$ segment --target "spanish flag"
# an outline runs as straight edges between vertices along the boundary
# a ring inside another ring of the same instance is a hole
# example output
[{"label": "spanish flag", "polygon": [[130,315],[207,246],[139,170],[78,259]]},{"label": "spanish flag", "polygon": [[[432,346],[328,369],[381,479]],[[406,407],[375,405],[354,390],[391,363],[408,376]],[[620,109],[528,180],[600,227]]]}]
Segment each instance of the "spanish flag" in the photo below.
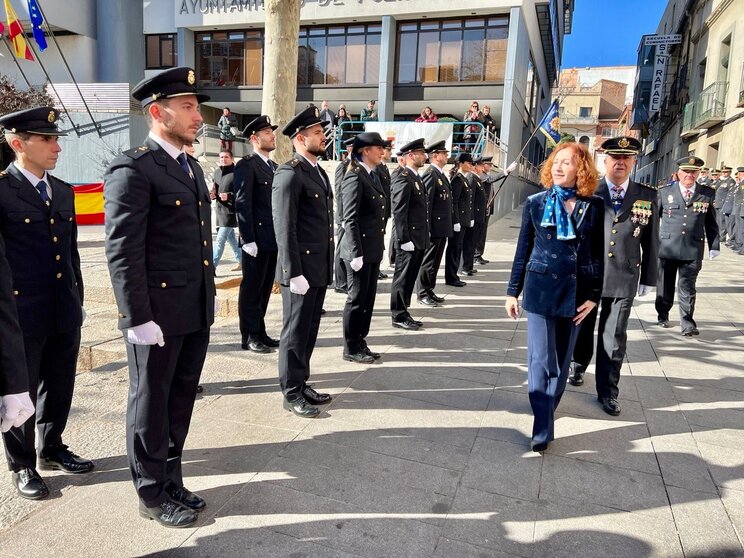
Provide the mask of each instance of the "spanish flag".
[{"label": "spanish flag", "polygon": [[16,57],[25,59],[31,61],[35,60],[32,53],[25,40],[22,27],[10,3],[10,0],[4,0],[5,7],[7,15],[8,27],[8,34],[13,44]]},{"label": "spanish flag", "polygon": [[83,184],[74,185],[76,221],[79,225],[96,225],[104,223],[104,211],[103,182]]}]

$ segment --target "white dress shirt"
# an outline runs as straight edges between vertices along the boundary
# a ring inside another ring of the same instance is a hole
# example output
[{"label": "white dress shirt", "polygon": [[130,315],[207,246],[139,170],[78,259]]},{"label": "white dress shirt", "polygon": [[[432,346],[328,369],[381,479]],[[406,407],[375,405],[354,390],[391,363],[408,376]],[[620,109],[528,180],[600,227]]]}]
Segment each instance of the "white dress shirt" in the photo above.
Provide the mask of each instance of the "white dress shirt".
[{"label": "white dress shirt", "polygon": [[47,172],[45,171],[43,176],[40,178],[35,175],[23,167],[16,161],[13,162],[15,166],[24,176],[32,185],[35,189],[38,183],[43,180],[45,182],[47,194],[50,200],[52,199],[52,189],[49,181]]}]

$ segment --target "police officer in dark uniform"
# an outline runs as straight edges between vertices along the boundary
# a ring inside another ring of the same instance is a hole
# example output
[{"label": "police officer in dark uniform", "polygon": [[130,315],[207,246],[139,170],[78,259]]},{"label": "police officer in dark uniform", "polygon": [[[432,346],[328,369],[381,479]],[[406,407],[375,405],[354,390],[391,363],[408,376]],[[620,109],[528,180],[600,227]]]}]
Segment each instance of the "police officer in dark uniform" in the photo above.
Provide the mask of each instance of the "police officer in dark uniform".
[{"label": "police officer in dark uniform", "polygon": [[712,260],[719,255],[719,233],[714,204],[715,191],[709,187],[696,185],[695,180],[704,160],[691,156],[677,160],[679,181],[658,189],[658,209],[660,217],[660,235],[658,289],[655,305],[658,316],[658,326],[669,327],[669,314],[674,302],[675,285],[679,294],[680,320],[681,331],[684,336],[698,335],[699,331],[693,318],[696,298],[696,280],[701,268],[706,240]]},{"label": "police officer in dark uniform", "polygon": [[195,72],[189,67],[175,67],[141,81],[132,89],[132,96],[142,104],[150,129],[149,137],[144,144],[126,151],[112,161],[104,180],[106,232],[105,249],[119,314],[118,325],[124,335],[129,368],[130,384],[127,411],[127,453],[131,474],[140,500],[139,515],[169,527],[183,527],[193,524],[207,503],[184,487],[182,471],[182,452],[189,427],[198,383],[207,351],[211,324],[214,320],[215,291],[212,258],[210,199],[203,173],[196,159],[184,153],[184,147],[192,143],[202,122],[198,104],[210,98],[197,92]]},{"label": "police officer in dark uniform", "polygon": [[714,205],[716,209],[717,220],[719,228],[719,239],[728,246],[730,245],[727,234],[727,221],[731,211],[730,207],[727,215],[724,207],[726,203],[729,190],[729,184],[727,180],[725,183],[720,180],[720,174],[718,169],[713,169],[714,176],[707,185],[715,190]]},{"label": "police officer in dark uniform", "polygon": [[744,167],[737,167],[736,181],[734,186],[729,187],[734,189],[735,192],[734,196],[733,211],[731,218],[735,220],[734,229],[734,241],[731,248],[740,255],[744,255]]},{"label": "police officer in dark uniform", "polygon": [[[335,196],[336,207],[335,212],[336,240],[334,258],[334,291],[338,293],[348,294],[348,278],[350,274],[346,263],[341,256],[340,250],[342,237],[344,233],[344,228],[342,222],[342,214],[343,212],[341,196]],[[347,139],[343,142],[347,150],[347,157],[337,165],[334,175],[334,184],[337,192],[340,187],[346,172],[352,160],[352,149],[354,141],[353,137]]]},{"label": "police officer in dark uniform", "polygon": [[483,258],[485,247],[490,216],[494,214],[494,200],[496,192],[493,190],[495,182],[500,179],[503,175],[499,176],[491,173],[493,156],[485,156],[481,158],[482,166],[482,170],[480,177],[485,193],[486,200],[485,221],[481,231],[481,235],[477,243],[475,251],[474,264],[483,265],[490,263],[490,261]]},{"label": "police officer in dark uniform", "polygon": [[607,247],[604,266],[605,271],[600,305],[592,311],[582,323],[573,356],[569,381],[572,385],[582,385],[585,370],[591,360],[594,346],[594,327],[599,307],[599,323],[597,335],[596,386],[598,399],[607,413],[614,416],[621,414],[618,402],[620,372],[626,351],[628,322],[636,292],[641,296],[656,288],[658,257],[658,214],[656,189],[629,179],[642,144],[633,137],[620,136],[606,140],[601,147],[606,155],[605,163],[606,175],[600,182],[595,194],[604,200],[604,222]]},{"label": "police officer in dark uniform", "polygon": [[484,167],[482,159],[478,158],[474,160],[474,168],[467,176],[468,182],[472,197],[472,216],[469,225],[465,230],[463,237],[462,260],[462,270],[466,275],[471,276],[478,272],[474,267],[474,262],[476,247],[480,240],[485,224],[485,216],[487,203],[487,199],[484,187],[480,177]]},{"label": "police officer in dark uniform", "polygon": [[444,140],[431,144],[426,150],[431,164],[424,173],[422,179],[426,189],[429,204],[430,224],[430,245],[425,251],[417,283],[418,302],[428,306],[439,306],[445,299],[435,294],[436,279],[441,263],[447,240],[452,237],[453,232],[452,219],[452,204],[450,188],[450,184],[444,169],[448,159],[448,153]]},{"label": "police officer in dark uniform", "polygon": [[310,374],[310,361],[317,337],[323,303],[328,285],[332,282],[334,243],[333,195],[328,177],[316,160],[325,154],[326,140],[317,107],[310,106],[292,118],[281,131],[291,139],[296,152],[293,158],[279,167],[275,175],[272,190],[272,207],[278,250],[277,280],[282,284],[283,326],[280,342],[278,363],[280,383],[284,397],[283,408],[301,417],[314,418],[320,413],[318,405],[330,403],[330,394],[316,392],[308,382]]},{"label": "police officer in dark uniform", "polygon": [[391,185],[392,213],[396,239],[395,267],[391,289],[391,303],[392,325],[401,329],[414,330],[418,329],[424,324],[412,318],[408,310],[425,251],[429,244],[429,226],[428,201],[424,184],[417,172],[425,164],[426,156],[423,137],[407,143],[399,151],[405,159],[406,165],[393,179]]},{"label": "police officer in dark uniform", "polygon": [[279,346],[279,342],[267,335],[265,323],[265,317],[275,276],[277,259],[277,246],[274,230],[271,200],[274,172],[277,166],[268,156],[277,146],[274,132],[277,128],[265,114],[250,122],[243,130],[243,137],[248,138],[253,147],[253,154],[242,158],[235,167],[234,182],[236,193],[236,212],[244,256],[242,260],[243,276],[239,292],[239,315],[242,349],[265,354]]},{"label": "police officer in dark uniform", "polygon": [[9,114],[0,118],[6,141],[17,157],[0,176],[0,232],[4,238],[20,325],[23,331],[30,397],[36,406],[36,418],[4,434],[8,466],[13,472],[13,482],[20,496],[29,499],[41,499],[48,495],[48,489],[37,471],[35,428],[39,436],[39,469],[60,469],[69,473],[84,473],[93,469],[93,463],[68,450],[62,439],[72,401],[83,314],[83,282],[77,245],[77,230],[72,186],[47,173],[54,168],[61,149],[57,137],[64,134],[57,127],[59,113],[51,107],[39,107]]},{"label": "police officer in dark uniform", "polygon": [[[391,216],[391,174],[387,165],[391,158],[392,144],[390,140],[384,140],[385,142],[384,153],[382,162],[377,167],[374,171],[378,177],[382,185],[385,195],[386,202],[385,209],[385,228],[387,231],[387,224]],[[380,280],[387,279],[388,275],[384,272],[380,271],[378,276]]]},{"label": "police officer in dark uniform", "polygon": [[342,359],[367,365],[380,358],[380,354],[370,350],[366,342],[370,327],[376,294],[380,263],[383,257],[384,247],[386,199],[384,190],[375,170],[382,159],[385,142],[377,132],[362,132],[355,137],[351,159],[345,176],[337,191],[337,196],[343,199],[341,205],[343,209],[342,221],[344,232],[341,242],[341,256],[350,270],[349,281],[349,292],[343,315],[344,350]]},{"label": "police officer in dark uniform", "polygon": [[697,180],[696,179],[697,184],[704,186],[709,186],[716,190],[716,186],[713,183],[713,179],[708,175],[709,171],[708,167],[704,167],[700,169],[700,174]]},{"label": "police officer in dark uniform", "polygon": [[463,237],[466,229],[470,224],[473,215],[472,208],[472,194],[466,175],[473,170],[473,157],[468,153],[460,153],[455,161],[455,165],[450,176],[450,185],[452,198],[453,224],[453,236],[448,239],[445,256],[445,284],[456,287],[464,287],[467,283],[460,280],[457,274],[462,257],[463,245]]},{"label": "police officer in dark uniform", "polygon": [[721,176],[718,182],[718,188],[725,188],[726,192],[726,196],[721,208],[724,215],[725,231],[721,230],[719,221],[719,233],[725,237],[725,242],[728,247],[735,249],[736,245],[741,239],[737,238],[736,219],[736,195],[735,180],[730,176],[731,168],[724,165],[721,168]]}]

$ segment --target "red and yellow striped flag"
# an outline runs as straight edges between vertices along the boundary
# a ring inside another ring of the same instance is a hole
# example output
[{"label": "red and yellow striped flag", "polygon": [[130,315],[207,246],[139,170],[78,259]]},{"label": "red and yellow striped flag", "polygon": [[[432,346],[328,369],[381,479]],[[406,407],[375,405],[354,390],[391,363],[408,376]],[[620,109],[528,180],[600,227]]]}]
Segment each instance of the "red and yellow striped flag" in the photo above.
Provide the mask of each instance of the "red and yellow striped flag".
[{"label": "red and yellow striped flag", "polygon": [[23,33],[23,29],[11,5],[9,0],[4,0],[8,24],[8,34],[13,44],[16,57],[25,59],[31,61],[35,60],[32,53],[25,40]]}]

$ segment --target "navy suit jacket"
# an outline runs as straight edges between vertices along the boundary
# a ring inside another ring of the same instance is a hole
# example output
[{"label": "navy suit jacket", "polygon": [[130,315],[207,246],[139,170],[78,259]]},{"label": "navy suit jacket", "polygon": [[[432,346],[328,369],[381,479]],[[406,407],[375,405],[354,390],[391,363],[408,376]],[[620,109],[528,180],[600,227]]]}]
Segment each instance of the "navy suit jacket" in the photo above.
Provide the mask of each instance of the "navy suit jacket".
[{"label": "navy suit jacket", "polygon": [[548,190],[527,197],[524,208],[520,233],[507,292],[509,296],[517,297],[524,290],[523,306],[526,311],[552,318],[576,316],[576,308],[588,300],[599,302],[602,290],[604,262],[604,209],[602,199],[596,196],[585,198],[579,197],[572,216],[577,237],[572,240],[557,240],[555,227],[542,228],[541,224]]}]

